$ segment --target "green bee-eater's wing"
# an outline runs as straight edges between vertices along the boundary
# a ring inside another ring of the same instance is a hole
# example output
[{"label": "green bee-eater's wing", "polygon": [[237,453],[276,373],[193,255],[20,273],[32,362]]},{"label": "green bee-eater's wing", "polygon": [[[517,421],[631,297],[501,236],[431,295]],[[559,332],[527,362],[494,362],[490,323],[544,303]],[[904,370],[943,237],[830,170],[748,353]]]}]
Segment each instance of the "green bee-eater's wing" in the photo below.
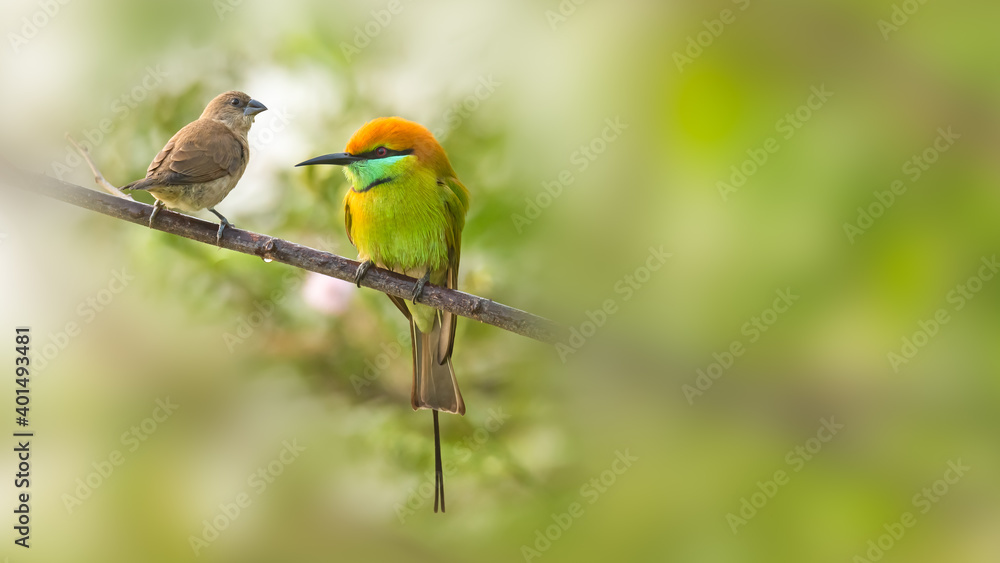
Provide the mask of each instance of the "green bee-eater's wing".
[{"label": "green bee-eater's wing", "polygon": [[[458,275],[461,251],[461,236],[465,221],[469,198],[468,191],[458,179],[453,177],[439,180],[439,185],[444,188],[444,200],[451,222],[450,227],[446,235],[449,251],[449,257],[446,281],[446,287],[456,289],[458,285]],[[441,312],[442,336],[438,342],[437,361],[443,365],[450,357],[452,353],[457,323],[457,316],[451,313]]]}]

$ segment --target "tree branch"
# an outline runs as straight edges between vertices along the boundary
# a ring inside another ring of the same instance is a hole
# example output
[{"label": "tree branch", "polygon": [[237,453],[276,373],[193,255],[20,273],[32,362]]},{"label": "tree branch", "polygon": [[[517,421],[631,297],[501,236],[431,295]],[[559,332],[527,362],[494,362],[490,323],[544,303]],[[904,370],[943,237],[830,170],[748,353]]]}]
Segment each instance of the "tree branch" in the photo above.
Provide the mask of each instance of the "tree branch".
[{"label": "tree branch", "polygon": [[65,137],[68,141],[81,155],[90,168],[94,175],[95,182],[112,195],[123,198],[131,198],[108,181],[98,169],[90,157],[88,149],[78,144],[68,132]]},{"label": "tree branch", "polygon": [[[549,320],[484,298],[427,283],[418,302],[547,343],[558,343],[565,332],[563,328]],[[230,227],[225,230],[220,247],[226,249],[260,257],[353,283],[359,262],[266,235]],[[0,170],[13,186],[32,191],[63,202],[146,227],[153,207],[124,196],[116,197],[42,175],[20,171],[0,158]],[[152,228],[214,246],[218,228],[216,224],[164,209],[158,215]],[[386,270],[372,267],[362,281],[362,285],[393,296],[410,299],[417,280]],[[99,183],[104,178],[91,164],[96,179]]]}]

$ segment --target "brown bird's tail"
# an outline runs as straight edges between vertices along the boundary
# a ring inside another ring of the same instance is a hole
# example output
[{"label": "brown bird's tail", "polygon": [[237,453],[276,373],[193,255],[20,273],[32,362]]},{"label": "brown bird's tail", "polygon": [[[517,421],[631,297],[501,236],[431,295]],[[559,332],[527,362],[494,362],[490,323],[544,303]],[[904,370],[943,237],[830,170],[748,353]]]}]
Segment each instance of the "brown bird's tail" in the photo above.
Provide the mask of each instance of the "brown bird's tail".
[{"label": "brown bird's tail", "polygon": [[432,410],[435,442],[435,499],[434,512],[438,511],[439,503],[441,512],[445,512],[444,481],[441,455],[438,411],[465,415],[465,405],[454,374],[450,354],[441,355],[451,351],[441,346],[441,337],[450,338],[452,334],[444,334],[440,317],[438,312],[431,332],[427,333],[422,332],[411,319],[411,333],[414,369],[411,403],[414,410],[424,408]]},{"label": "brown bird's tail", "polygon": [[148,178],[146,178],[133,182],[118,189],[123,191],[130,190],[145,190],[153,184]]}]

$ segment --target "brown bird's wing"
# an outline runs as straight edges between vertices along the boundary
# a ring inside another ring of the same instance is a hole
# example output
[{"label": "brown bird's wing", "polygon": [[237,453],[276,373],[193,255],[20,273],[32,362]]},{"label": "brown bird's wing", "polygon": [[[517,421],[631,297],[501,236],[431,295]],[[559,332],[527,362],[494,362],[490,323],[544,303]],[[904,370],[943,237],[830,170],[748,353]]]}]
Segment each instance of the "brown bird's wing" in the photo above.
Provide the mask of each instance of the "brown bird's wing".
[{"label": "brown bird's wing", "polygon": [[228,127],[216,121],[200,119],[186,126],[173,136],[154,159],[147,172],[147,179],[152,180],[158,185],[178,185],[202,183],[237,173],[245,163],[245,150],[240,140]]},{"label": "brown bird's wing", "polygon": [[[444,199],[448,213],[452,220],[449,231],[445,234],[450,249],[446,283],[446,287],[457,290],[458,274],[461,250],[461,237],[468,205],[468,191],[457,178],[447,178],[439,181],[439,185],[447,189]],[[442,335],[438,341],[437,360],[438,364],[445,364],[450,358],[452,353],[457,324],[457,316],[451,313],[440,311]]]}]

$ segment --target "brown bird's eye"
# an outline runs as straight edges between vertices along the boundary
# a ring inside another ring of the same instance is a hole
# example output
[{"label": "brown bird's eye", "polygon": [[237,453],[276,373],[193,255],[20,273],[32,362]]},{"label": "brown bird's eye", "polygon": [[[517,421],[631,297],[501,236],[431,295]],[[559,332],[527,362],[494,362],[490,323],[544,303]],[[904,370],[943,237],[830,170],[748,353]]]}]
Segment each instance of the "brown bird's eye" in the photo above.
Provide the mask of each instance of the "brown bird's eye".
[{"label": "brown bird's eye", "polygon": [[388,150],[384,147],[378,147],[375,152],[376,156],[381,157],[379,158],[384,157],[388,154]]},{"label": "brown bird's eye", "polygon": [[230,102],[230,104],[237,107],[240,105],[240,101],[239,98],[232,98]]}]

